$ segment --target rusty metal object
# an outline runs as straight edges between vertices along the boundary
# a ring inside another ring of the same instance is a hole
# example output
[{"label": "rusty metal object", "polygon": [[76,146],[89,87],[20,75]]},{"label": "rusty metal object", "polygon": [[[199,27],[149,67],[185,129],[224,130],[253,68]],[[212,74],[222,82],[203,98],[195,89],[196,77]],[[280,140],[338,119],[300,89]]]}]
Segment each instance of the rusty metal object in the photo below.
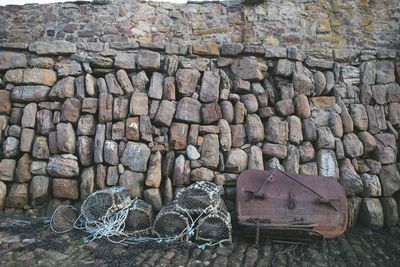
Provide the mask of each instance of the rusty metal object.
[{"label": "rusty metal object", "polygon": [[236,208],[239,225],[257,228],[262,232],[268,232],[279,235],[279,231],[283,235],[298,234],[308,236],[330,238],[334,238],[343,234],[346,228],[348,219],[347,200],[343,187],[335,178],[331,177],[312,176],[295,174],[288,174],[277,169],[269,171],[247,170],[240,175],[237,181],[236,204]]}]

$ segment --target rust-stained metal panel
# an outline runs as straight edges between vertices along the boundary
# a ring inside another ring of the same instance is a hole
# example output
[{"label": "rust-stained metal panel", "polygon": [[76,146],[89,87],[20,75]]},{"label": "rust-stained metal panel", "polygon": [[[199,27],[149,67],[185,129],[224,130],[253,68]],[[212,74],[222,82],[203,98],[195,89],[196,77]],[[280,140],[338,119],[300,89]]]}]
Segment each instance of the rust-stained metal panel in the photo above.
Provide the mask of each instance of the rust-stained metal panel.
[{"label": "rust-stained metal panel", "polygon": [[295,174],[288,174],[277,169],[269,171],[249,170],[242,173],[237,181],[236,207],[239,225],[257,227],[271,231],[275,229],[280,231],[285,230],[296,232],[296,230],[307,231],[317,234],[321,234],[324,238],[334,238],[343,234],[346,228],[348,218],[347,203],[345,192],[341,184],[333,177],[312,176]]}]

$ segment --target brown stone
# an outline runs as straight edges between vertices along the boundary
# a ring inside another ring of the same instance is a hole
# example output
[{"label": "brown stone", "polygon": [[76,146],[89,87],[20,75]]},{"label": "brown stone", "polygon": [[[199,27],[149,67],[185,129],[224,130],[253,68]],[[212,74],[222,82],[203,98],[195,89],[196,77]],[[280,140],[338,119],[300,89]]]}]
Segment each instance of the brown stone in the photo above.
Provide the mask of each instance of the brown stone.
[{"label": "brown stone", "polygon": [[276,158],[283,159],[287,157],[287,146],[285,145],[268,143],[264,143],[262,149],[263,154],[268,158]]},{"label": "brown stone", "polygon": [[79,99],[75,98],[67,98],[63,104],[61,112],[61,121],[66,122],[70,122],[74,124],[78,122],[80,115],[81,106],[81,102]]},{"label": "brown stone", "polygon": [[199,71],[198,70],[188,69],[179,69],[176,73],[176,81],[178,89],[178,93],[181,95],[186,96],[191,96],[195,92],[198,81],[201,75]]},{"label": "brown stone", "polygon": [[160,69],[160,54],[157,52],[155,52],[147,50],[139,50],[138,56],[137,57],[137,61],[139,69],[152,70],[156,70]]},{"label": "brown stone", "polygon": [[8,193],[8,195],[6,199],[6,207],[11,208],[24,208],[24,206],[28,204],[28,183],[13,183]]},{"label": "brown stone", "polygon": [[219,159],[219,144],[218,135],[216,134],[208,134],[203,137],[203,143],[201,147],[201,159],[203,162],[203,166],[211,169],[215,169],[218,167]]},{"label": "brown stone", "polygon": [[147,142],[153,142],[153,127],[149,116],[140,116],[139,123],[140,136],[141,140],[143,140]]},{"label": "brown stone", "polygon": [[167,77],[164,79],[163,94],[163,99],[168,100],[175,100],[176,98],[175,77]]},{"label": "brown stone", "polygon": [[201,123],[201,103],[198,101],[192,98],[187,97],[183,97],[179,102],[177,106],[175,117],[176,120],[189,123]]},{"label": "brown stone", "polygon": [[157,152],[150,155],[149,163],[147,172],[146,183],[145,181],[146,186],[153,187],[160,187],[162,175],[161,171],[162,163],[162,157],[160,152]]},{"label": "brown stone", "polygon": [[212,43],[202,44],[193,44],[192,47],[192,53],[197,55],[204,56],[214,56],[218,57],[220,54],[218,44],[211,42]]},{"label": "brown stone", "polygon": [[189,127],[187,124],[175,122],[171,124],[170,131],[170,135],[169,137],[170,141],[170,145],[173,149],[178,150],[182,150],[186,148],[187,142],[187,137],[189,129]]},{"label": "brown stone", "polygon": [[59,151],[69,153],[74,153],[75,151],[76,139],[74,130],[72,124],[68,123],[59,123],[57,126],[57,146]]},{"label": "brown stone", "polygon": [[220,107],[218,104],[219,103],[211,103],[207,104],[203,104],[201,108],[202,120],[204,124],[211,124],[216,122],[222,118],[222,115]]},{"label": "brown stone", "polygon": [[139,92],[134,92],[132,95],[130,103],[130,114],[135,116],[148,115],[149,111],[148,104],[148,99],[147,94]]},{"label": "brown stone", "polygon": [[116,120],[124,120],[127,116],[129,108],[129,100],[126,98],[124,97],[114,98],[113,113],[113,119]]},{"label": "brown stone", "polygon": [[78,199],[79,195],[79,184],[77,180],[66,179],[54,178],[52,182],[52,186],[53,196],[57,198],[60,198],[74,200]]},{"label": "brown stone", "polygon": [[47,140],[47,137],[43,136],[37,136],[33,144],[32,153],[33,157],[39,159],[46,159],[50,157],[50,152]]},{"label": "brown stone", "polygon": [[174,167],[173,171],[172,182],[174,186],[182,186],[190,184],[190,163],[188,160],[187,161],[183,155],[181,155],[176,158]]},{"label": "brown stone", "polygon": [[243,124],[239,124],[235,125],[231,125],[230,127],[231,129],[232,141],[232,147],[236,148],[239,147],[240,147],[245,144],[246,140],[246,133],[245,128]]},{"label": "brown stone", "polygon": [[296,96],[295,101],[295,108],[296,114],[299,118],[304,119],[308,118],[310,115],[310,107],[308,102],[308,98],[303,94],[299,94],[301,95]]},{"label": "brown stone", "polygon": [[78,137],[77,148],[78,156],[81,164],[84,166],[89,166],[91,165],[93,161],[94,143],[92,138],[85,136],[80,136]]},{"label": "brown stone", "polygon": [[138,141],[140,137],[139,124],[139,117],[131,117],[126,120],[125,135],[125,136],[128,140],[137,141]]},{"label": "brown stone", "polygon": [[11,96],[9,92],[5,90],[0,90],[0,114],[10,114],[11,110],[12,103],[11,102]]},{"label": "brown stone", "polygon": [[220,77],[217,72],[209,71],[205,71],[203,75],[201,86],[199,94],[199,98],[201,102],[206,103],[214,102],[218,100],[219,94]]},{"label": "brown stone", "polygon": [[82,112],[85,113],[95,114],[97,111],[98,103],[98,99],[96,98],[84,98],[82,104]]},{"label": "brown stone", "polygon": [[288,123],[279,117],[274,116],[269,118],[264,128],[265,136],[266,140],[267,140],[273,143],[282,144],[286,144],[288,139],[289,131]]},{"label": "brown stone", "polygon": [[292,99],[285,99],[280,101],[279,100],[276,104],[275,102],[275,108],[278,114],[282,116],[286,116],[294,114],[294,107]]},{"label": "brown stone", "polygon": [[67,77],[60,80],[52,87],[50,92],[48,96],[51,100],[64,99],[74,97],[75,91],[75,78],[71,77]]},{"label": "brown stone", "polygon": [[154,123],[161,126],[169,127],[171,124],[175,114],[176,108],[176,104],[175,102],[166,100],[162,100],[156,114],[154,119]]},{"label": "brown stone", "polygon": [[101,92],[99,95],[98,106],[98,117],[99,123],[104,123],[112,121],[113,103],[113,98],[111,94],[105,92]]}]

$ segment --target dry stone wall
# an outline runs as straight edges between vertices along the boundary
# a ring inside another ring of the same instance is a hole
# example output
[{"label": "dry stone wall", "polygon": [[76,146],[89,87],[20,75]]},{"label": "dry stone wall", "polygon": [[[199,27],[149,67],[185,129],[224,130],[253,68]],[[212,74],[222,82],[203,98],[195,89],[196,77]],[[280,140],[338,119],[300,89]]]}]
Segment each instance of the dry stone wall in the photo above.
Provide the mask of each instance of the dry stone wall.
[{"label": "dry stone wall", "polygon": [[[264,169],[279,168],[288,172],[335,177],[344,187],[349,200],[350,226],[358,221],[375,228],[397,224],[400,204],[400,177],[398,159],[398,137],[400,126],[400,71],[399,52],[385,48],[351,48],[341,49],[283,46],[250,42],[222,42],[215,36],[210,40],[188,42],[182,35],[180,43],[144,39],[139,42],[129,40],[112,42],[88,37],[67,40],[49,40],[45,35],[32,42],[19,42],[10,35],[0,46],[0,209],[11,213],[25,210],[36,215],[42,207],[53,207],[61,203],[79,203],[95,190],[117,185],[124,186],[133,197],[145,198],[157,210],[173,199],[175,191],[196,181],[212,181],[224,188],[224,196],[229,210],[234,211],[235,185],[238,174],[247,169]],[[72,7],[93,7],[89,5],[64,4],[60,5],[40,6],[41,10]],[[124,4],[102,6],[104,10],[115,8]],[[161,7],[153,3],[145,5],[151,10]],[[39,6],[22,7],[32,13]],[[206,7],[225,7],[220,4],[205,4]]]}]

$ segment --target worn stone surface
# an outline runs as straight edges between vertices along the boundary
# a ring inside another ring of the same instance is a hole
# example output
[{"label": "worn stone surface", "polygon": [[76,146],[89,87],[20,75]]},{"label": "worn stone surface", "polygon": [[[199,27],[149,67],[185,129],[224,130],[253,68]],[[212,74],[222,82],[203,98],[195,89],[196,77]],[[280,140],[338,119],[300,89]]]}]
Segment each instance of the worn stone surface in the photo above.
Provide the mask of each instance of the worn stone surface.
[{"label": "worn stone surface", "polygon": [[225,159],[225,170],[228,172],[236,173],[240,173],[246,169],[247,169],[248,161],[248,157],[247,153],[240,149],[236,148],[234,148],[227,152]]},{"label": "worn stone surface", "polygon": [[128,142],[121,158],[120,161],[123,165],[127,167],[131,170],[135,172],[146,172],[147,170],[147,163],[150,156],[150,150],[146,144],[133,142]]},{"label": "worn stone surface", "polygon": [[373,198],[364,198],[362,202],[361,202],[359,218],[360,222],[365,225],[374,229],[378,229],[382,227],[383,227],[384,221],[382,206],[381,205],[379,199]]},{"label": "worn stone surface", "polygon": [[343,140],[344,149],[347,157],[348,156],[350,158],[358,157],[363,155],[364,151],[363,143],[360,140],[357,136],[357,135],[353,133],[349,133],[349,134],[344,135]]},{"label": "worn stone surface", "polygon": [[342,185],[343,185],[347,196],[355,196],[363,191],[363,185],[362,181],[360,177],[356,172],[354,168],[349,159],[346,158],[339,161],[339,167],[340,175],[339,180]]},{"label": "worn stone surface", "polygon": [[391,196],[397,191],[400,189],[400,175],[397,167],[396,164],[391,164],[383,166],[379,174],[380,182],[382,186],[382,195],[385,196]]},{"label": "worn stone surface", "polygon": [[13,159],[2,159],[0,162],[0,180],[5,181],[13,181],[14,179],[14,173],[16,166],[16,161]]},{"label": "worn stone surface", "polygon": [[183,97],[178,103],[176,111],[175,118],[176,119],[180,121],[191,123],[200,123],[201,121],[201,103],[198,101],[192,98],[187,97]]},{"label": "worn stone surface", "polygon": [[78,163],[75,157],[69,154],[65,154],[60,156],[58,155],[50,157],[48,162],[47,169],[48,174],[54,177],[74,177],[79,175],[79,168]]},{"label": "worn stone surface", "polygon": [[129,194],[132,198],[138,197],[139,198],[143,196],[143,192],[145,176],[143,173],[133,172],[129,170],[125,170],[123,174],[120,177],[119,181],[119,185],[124,187],[125,189]]},{"label": "worn stone surface", "polygon": [[339,172],[338,163],[337,163],[335,154],[333,150],[323,149],[322,149],[317,152],[318,175],[322,176],[331,176],[337,178],[339,178]]},{"label": "worn stone surface", "polygon": [[52,187],[53,195],[56,197],[66,199],[74,200],[78,199],[79,195],[79,185],[77,180],[66,179],[54,178],[52,182]]},{"label": "worn stone surface", "polygon": [[72,124],[68,123],[60,123],[58,124],[57,125],[57,146],[59,151],[69,153],[74,153],[75,151],[76,139],[74,130]]},{"label": "worn stone surface", "polygon": [[201,159],[203,162],[203,166],[211,169],[215,169],[218,167],[219,159],[219,144],[218,135],[214,134],[208,134],[203,137],[203,144],[201,148]]},{"label": "worn stone surface", "polygon": [[288,139],[289,131],[288,123],[279,117],[273,116],[274,117],[270,117],[265,125],[264,130],[265,128],[265,137],[268,141],[279,144],[286,144]]}]

